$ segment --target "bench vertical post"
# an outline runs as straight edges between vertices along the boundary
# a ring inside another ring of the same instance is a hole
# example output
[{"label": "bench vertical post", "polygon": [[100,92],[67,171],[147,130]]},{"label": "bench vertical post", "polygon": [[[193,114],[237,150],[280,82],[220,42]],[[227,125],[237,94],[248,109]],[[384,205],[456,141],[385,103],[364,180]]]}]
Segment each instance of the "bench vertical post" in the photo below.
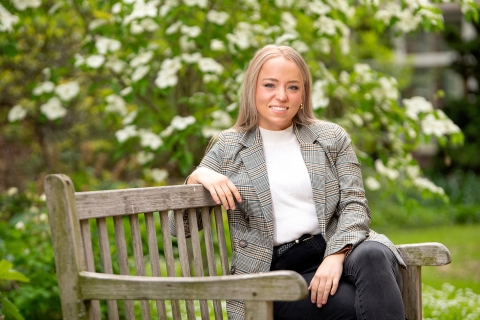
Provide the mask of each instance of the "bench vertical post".
[{"label": "bench vertical post", "polygon": [[402,270],[403,286],[402,291],[402,295],[406,316],[410,320],[422,320],[422,293],[421,270],[421,266],[413,266],[407,266],[406,270]]},{"label": "bench vertical post", "polygon": [[65,175],[57,174],[55,175],[48,175],[45,180],[45,191],[47,202],[52,241],[55,254],[55,261],[62,307],[63,319],[68,320],[87,320],[88,316],[86,304],[80,298],[78,280],[79,271],[86,271],[85,262],[79,222],[77,218],[75,204],[75,194],[72,181]]}]

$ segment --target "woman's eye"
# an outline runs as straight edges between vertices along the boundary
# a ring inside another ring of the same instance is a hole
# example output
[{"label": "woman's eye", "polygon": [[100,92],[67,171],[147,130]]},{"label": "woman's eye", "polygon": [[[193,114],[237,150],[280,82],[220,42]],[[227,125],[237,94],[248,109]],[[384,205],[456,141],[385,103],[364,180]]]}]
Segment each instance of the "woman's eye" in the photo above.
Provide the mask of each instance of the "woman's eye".
[{"label": "woman's eye", "polygon": [[290,86],[289,89],[292,90],[297,90],[300,88],[297,86]]},{"label": "woman's eye", "polygon": [[268,83],[264,85],[266,88],[272,88],[275,86],[273,85],[274,84]]}]

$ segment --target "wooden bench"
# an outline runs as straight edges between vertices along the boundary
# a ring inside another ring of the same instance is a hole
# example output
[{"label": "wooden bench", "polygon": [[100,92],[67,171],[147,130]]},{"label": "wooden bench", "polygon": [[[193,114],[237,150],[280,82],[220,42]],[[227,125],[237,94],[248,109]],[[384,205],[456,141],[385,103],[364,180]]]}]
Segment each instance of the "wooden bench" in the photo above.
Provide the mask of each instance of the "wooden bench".
[{"label": "wooden bench", "polygon": [[[223,319],[225,315],[223,301],[231,299],[245,301],[247,319],[273,319],[272,303],[276,300],[290,301],[304,298],[308,293],[307,286],[302,277],[293,271],[283,271],[246,275],[229,275],[228,255],[230,251],[225,219],[220,207],[214,203],[209,194],[201,185],[188,185],[89,192],[75,192],[72,181],[66,175],[56,174],[45,177],[45,188],[63,315],[65,320],[82,319],[102,319],[106,312],[108,319],[182,319],[182,313],[188,319],[196,319],[195,312],[203,319]],[[449,264],[451,260],[448,248],[438,243],[399,245],[408,267],[404,272],[403,296],[408,319],[413,320],[422,318],[421,290],[421,266]],[[168,219],[169,212],[175,216],[178,233],[177,238],[171,237]],[[182,216],[184,209],[188,211],[191,237],[186,238]],[[198,218],[202,219],[203,230],[199,231],[196,226]],[[196,214],[199,207],[201,214]]]}]

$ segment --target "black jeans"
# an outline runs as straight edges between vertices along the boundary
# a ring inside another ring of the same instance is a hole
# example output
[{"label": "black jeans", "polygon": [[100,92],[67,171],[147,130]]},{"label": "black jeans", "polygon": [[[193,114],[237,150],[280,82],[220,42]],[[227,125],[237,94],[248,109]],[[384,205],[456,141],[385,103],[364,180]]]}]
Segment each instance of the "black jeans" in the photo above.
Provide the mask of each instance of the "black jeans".
[{"label": "black jeans", "polygon": [[[357,246],[346,258],[342,277],[335,295],[328,298],[328,303],[320,308],[311,302],[310,295],[303,300],[287,302],[278,301],[274,302],[274,320],[340,320],[359,319],[404,320],[405,316],[400,288],[401,276],[398,263],[394,255],[387,247],[380,243],[371,241],[366,241]],[[309,285],[322,259],[327,245],[321,236],[316,237],[293,247],[272,263],[271,270],[292,270],[300,273]]]}]

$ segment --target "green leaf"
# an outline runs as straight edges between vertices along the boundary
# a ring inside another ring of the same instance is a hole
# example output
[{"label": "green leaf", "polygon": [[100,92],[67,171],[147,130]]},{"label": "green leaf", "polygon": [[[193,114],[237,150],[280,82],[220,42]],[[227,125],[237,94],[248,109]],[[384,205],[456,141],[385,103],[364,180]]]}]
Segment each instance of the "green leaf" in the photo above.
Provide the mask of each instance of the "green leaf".
[{"label": "green leaf", "polygon": [[27,282],[31,281],[25,276],[21,273],[15,270],[11,269],[12,265],[12,263],[6,260],[1,260],[0,263],[0,279],[4,280],[17,281]]},{"label": "green leaf", "polygon": [[20,313],[17,307],[9,300],[5,297],[1,297],[0,304],[3,308],[2,312],[5,316],[5,319],[7,319],[24,320],[23,316]]}]

